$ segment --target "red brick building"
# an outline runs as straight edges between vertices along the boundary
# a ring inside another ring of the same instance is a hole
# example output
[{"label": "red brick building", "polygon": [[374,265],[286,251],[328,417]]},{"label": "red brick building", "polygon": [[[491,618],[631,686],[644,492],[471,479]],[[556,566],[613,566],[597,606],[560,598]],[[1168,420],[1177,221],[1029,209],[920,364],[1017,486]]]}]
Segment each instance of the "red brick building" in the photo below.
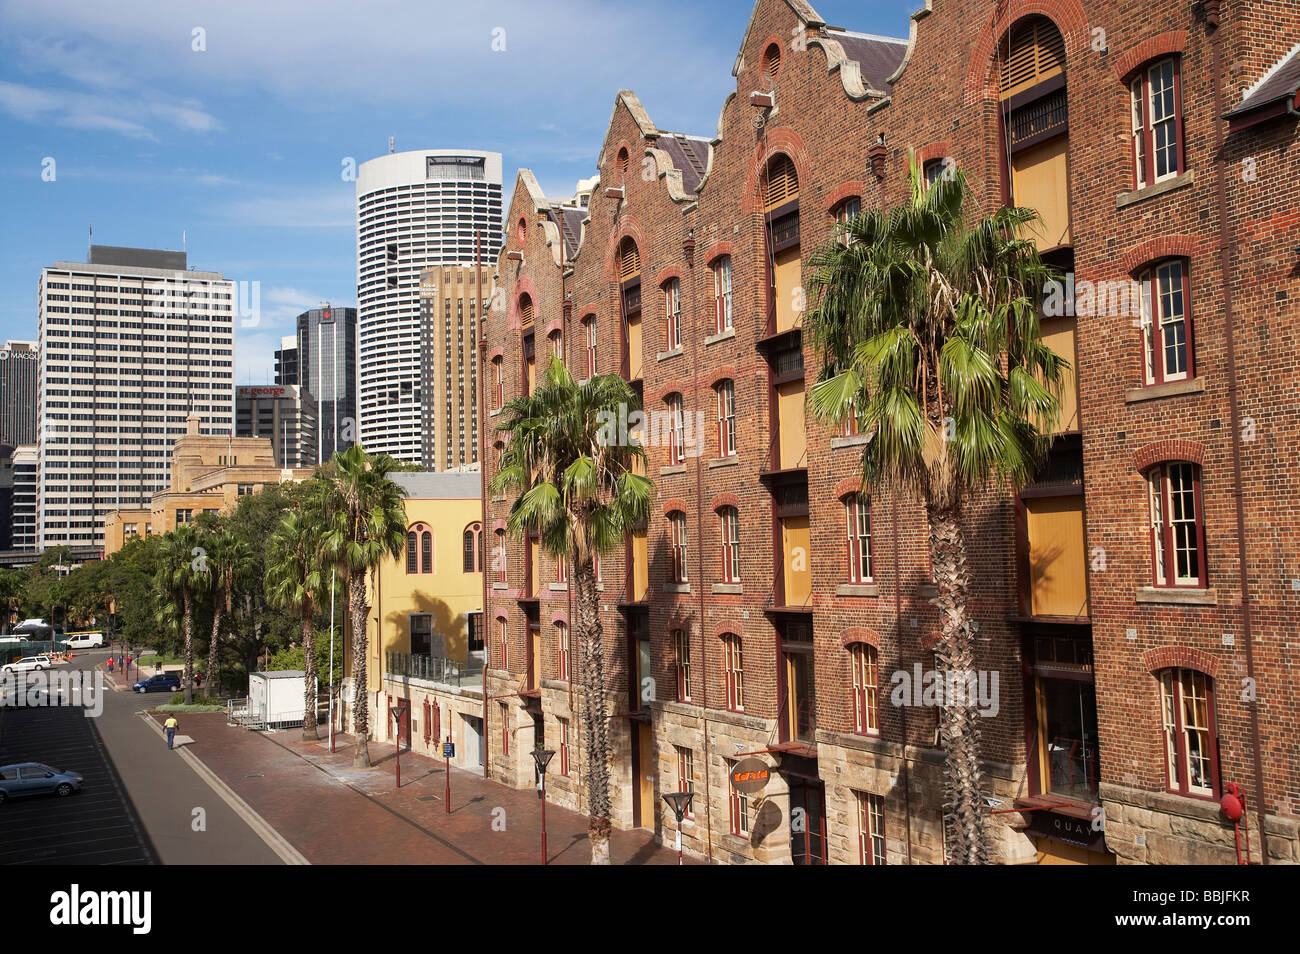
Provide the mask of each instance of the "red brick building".
[{"label": "red brick building", "polygon": [[[1293,730],[1300,696],[1291,666],[1300,601],[1294,372],[1300,268],[1300,188],[1296,182],[1300,15],[1290,2],[930,0],[903,41],[831,27],[800,0],[758,0],[735,62],[736,92],[723,103],[715,136],[660,131],[630,90],[617,93],[591,196],[548,200],[526,170],[516,183],[482,348],[487,478],[495,474],[495,408],[528,387],[548,354],[560,353],[577,376],[618,372],[641,390],[655,506],[647,527],[600,561],[613,723],[615,824],[674,831],[661,795],[689,787],[697,797],[683,832],[686,849],[721,862],[942,863],[943,816],[936,708],[909,684],[932,669],[936,629],[924,509],[917,500],[860,492],[857,463],[868,435],[832,432],[806,412],[804,397],[822,365],[803,335],[802,263],[844,218],[905,199],[911,153],[930,182],[956,164],[988,209],[1013,201],[1042,213],[1035,240],[1068,281],[1044,292],[1044,335],[1076,367],[1050,460],[1033,486],[986,495],[968,512],[979,667],[990,683],[982,734],[995,854],[1001,862],[1234,862],[1234,831],[1218,804],[1230,783],[1246,793],[1251,853],[1258,860],[1262,819],[1272,861],[1299,859],[1300,758]],[[513,785],[531,785],[534,740],[560,752],[547,783],[551,799],[581,810],[584,766],[566,574],[531,541],[505,538],[506,499],[487,501],[487,544],[507,554],[489,582],[489,772]],[[774,769],[767,788],[745,797],[729,787],[728,765],[754,753]]]}]

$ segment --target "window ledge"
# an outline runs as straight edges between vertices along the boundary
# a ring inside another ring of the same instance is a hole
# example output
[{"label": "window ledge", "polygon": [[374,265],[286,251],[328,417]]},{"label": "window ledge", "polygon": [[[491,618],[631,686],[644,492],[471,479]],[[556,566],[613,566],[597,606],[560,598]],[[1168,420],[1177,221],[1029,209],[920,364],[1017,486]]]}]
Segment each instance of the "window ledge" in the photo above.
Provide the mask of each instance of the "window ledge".
[{"label": "window ledge", "polygon": [[1187,170],[1181,174],[1143,188],[1125,193],[1116,197],[1116,204],[1117,210],[1150,198],[1192,185],[1194,181],[1193,170]]},{"label": "window ledge", "polygon": [[711,469],[738,465],[739,460],[737,455],[731,455],[727,457],[714,459],[708,462],[708,468]]},{"label": "window ledge", "polygon": [[1135,597],[1136,603],[1179,605],[1217,605],[1217,595],[1214,588],[1143,587],[1138,590]]},{"label": "window ledge", "polygon": [[856,435],[837,437],[832,437],[830,441],[830,446],[832,450],[843,448],[863,446],[870,442],[872,434],[858,434]]},{"label": "window ledge", "polygon": [[836,596],[865,597],[874,597],[879,596],[879,584],[865,584],[843,583],[837,586],[836,591]]},{"label": "window ledge", "polygon": [[676,357],[680,356],[684,353],[682,345],[670,351],[662,352],[657,353],[657,361],[661,362]]},{"label": "window ledge", "polygon": [[498,409],[489,411],[489,416],[494,418],[500,415],[503,409]]},{"label": "window ledge", "polygon": [[508,589],[508,585],[504,583],[492,583],[492,590],[504,590]]},{"label": "window ledge", "polygon": [[491,499],[491,503],[504,503],[507,499],[505,495],[493,497]]},{"label": "window ledge", "polygon": [[661,585],[664,592],[675,593],[690,593],[690,583],[682,583],[666,582]]},{"label": "window ledge", "polygon": [[1130,389],[1125,393],[1125,400],[1128,404],[1192,393],[1201,393],[1205,391],[1205,385],[1203,380],[1199,378],[1178,381],[1145,387]]},{"label": "window ledge", "polygon": [[557,583],[553,582],[548,584],[548,589],[552,591],[568,591],[568,583]]},{"label": "window ledge", "polygon": [[713,583],[710,591],[715,594],[739,594],[743,593],[743,584],[739,583]]},{"label": "window ledge", "polygon": [[660,476],[667,476],[685,473],[687,469],[686,465],[682,464],[660,468]]},{"label": "window ledge", "polygon": [[736,338],[736,333],[734,328],[716,334],[705,337],[704,342],[706,347],[710,345],[718,343],[725,340]]}]

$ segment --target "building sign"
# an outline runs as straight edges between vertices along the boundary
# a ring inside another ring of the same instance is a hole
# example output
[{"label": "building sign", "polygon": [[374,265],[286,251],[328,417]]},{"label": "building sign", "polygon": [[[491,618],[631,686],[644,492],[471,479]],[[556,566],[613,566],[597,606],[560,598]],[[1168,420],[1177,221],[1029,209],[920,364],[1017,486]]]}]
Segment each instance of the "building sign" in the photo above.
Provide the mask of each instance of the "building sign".
[{"label": "building sign", "polygon": [[1095,827],[1092,821],[1044,810],[1033,812],[1028,832],[1033,835],[1050,837],[1062,842],[1098,851],[1104,851],[1104,834],[1099,825]]},{"label": "building sign", "polygon": [[442,753],[445,759],[455,758],[455,747],[453,742],[449,741],[445,741],[442,745]]},{"label": "building sign", "polygon": [[730,775],[732,787],[738,792],[748,794],[759,792],[767,785],[770,775],[770,767],[760,759],[752,757],[740,761],[732,769]]},{"label": "building sign", "polygon": [[280,398],[290,395],[286,386],[239,386],[237,390],[237,397],[243,399],[251,399],[261,397],[269,397]]}]

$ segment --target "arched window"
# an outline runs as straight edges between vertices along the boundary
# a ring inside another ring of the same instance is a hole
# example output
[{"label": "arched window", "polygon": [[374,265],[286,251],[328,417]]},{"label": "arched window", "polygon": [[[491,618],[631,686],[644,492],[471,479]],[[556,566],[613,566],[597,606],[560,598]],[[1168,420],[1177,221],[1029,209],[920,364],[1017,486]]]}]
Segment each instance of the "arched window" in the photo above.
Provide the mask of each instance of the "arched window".
[{"label": "arched window", "polygon": [[673,393],[666,396],[665,400],[668,414],[669,466],[682,464],[685,458],[684,441],[685,441],[682,397],[681,393]]},{"label": "arched window", "polygon": [[738,510],[731,506],[723,506],[718,512],[720,519],[720,531],[722,578],[724,583],[740,583],[739,564],[739,521]]},{"label": "arched window", "polygon": [[772,42],[764,51],[761,62],[761,75],[765,82],[770,85],[775,79],[779,73],[781,65],[781,45]]},{"label": "arched window", "polygon": [[865,643],[853,643],[849,648],[852,677],[854,731],[859,734],[879,734],[878,692],[879,688],[878,669],[878,654],[875,647]]},{"label": "arched window", "polygon": [[508,643],[508,633],[507,620],[503,617],[496,618],[496,639],[501,669],[505,670],[509,670]]},{"label": "arched window", "polygon": [[1157,673],[1161,694],[1167,780],[1169,790],[1180,794],[1217,799],[1219,793],[1214,688],[1214,679],[1201,671],[1184,668],[1168,668]]},{"label": "arched window", "polygon": [[467,527],[463,533],[463,573],[474,573],[481,572],[481,524],[475,523]]},{"label": "arched window", "polygon": [[519,301],[519,313],[521,326],[525,331],[533,326],[534,322],[534,308],[531,296],[525,293],[520,296]]},{"label": "arched window", "polygon": [[494,582],[501,585],[505,585],[507,581],[507,568],[506,535],[504,529],[496,529],[494,533],[495,544],[493,562]]},{"label": "arched window", "polygon": [[407,532],[406,549],[406,572],[409,574],[415,574],[419,572],[418,565],[418,536],[415,530],[411,530]]},{"label": "arched window", "polygon": [[491,377],[492,385],[492,410],[500,410],[504,405],[503,388],[503,359],[500,355],[492,359]]},{"label": "arched window", "polygon": [[620,185],[625,182],[629,166],[629,154],[627,148],[620,148],[616,156],[616,165],[615,170]]},{"label": "arched window", "polygon": [[1180,58],[1169,57],[1144,66],[1132,76],[1129,84],[1132,121],[1132,148],[1135,188],[1141,188],[1176,176],[1185,169],[1181,93]]},{"label": "arched window", "polygon": [[724,671],[727,709],[734,711],[744,711],[743,689],[744,685],[743,656],[740,636],[733,633],[722,634],[724,653]]},{"label": "arched window", "polygon": [[424,573],[433,573],[432,533],[429,525],[418,523],[411,526],[407,534],[406,557],[407,574]]},{"label": "arched window", "polygon": [[850,494],[842,498],[845,509],[846,522],[848,578],[850,583],[870,583],[873,579],[871,540],[870,498],[862,494]]},{"label": "arched window", "polygon": [[691,660],[689,631],[685,628],[671,630],[671,635],[676,657],[676,670],[678,687],[678,702],[691,702]]},{"label": "arched window", "polygon": [[528,222],[526,216],[521,216],[516,225],[515,235],[517,247],[522,249],[526,243],[528,231]]},{"label": "arched window", "polygon": [[725,458],[736,455],[736,423],[734,381],[730,379],[723,379],[715,385],[717,412],[718,458]]},{"label": "arched window", "polygon": [[670,352],[676,350],[681,344],[681,299],[680,280],[676,278],[671,278],[663,286],[665,309],[665,350]]},{"label": "arched window", "polygon": [[558,620],[554,623],[557,649],[557,678],[561,681],[569,681],[571,677],[570,672],[569,637],[567,624]]},{"label": "arched window", "polygon": [[950,157],[943,157],[929,160],[923,164],[923,176],[927,189],[948,174],[951,179],[950,170],[955,169],[955,161]]},{"label": "arched window", "polygon": [[641,263],[638,247],[632,238],[628,237],[621,242],[619,255],[620,277],[620,282],[627,282],[640,277]]},{"label": "arched window", "polygon": [[732,298],[732,264],[730,255],[722,255],[714,261],[712,267],[714,283],[715,311],[715,333],[719,334],[734,329]]},{"label": "arched window", "polygon": [[585,377],[590,378],[596,374],[596,315],[587,315],[582,322],[584,335]]},{"label": "arched window", "polygon": [[1153,564],[1153,584],[1158,587],[1206,587],[1206,577],[1203,508],[1199,465],[1184,461],[1158,463],[1147,472],[1147,477]]},{"label": "arched window", "polygon": [[682,511],[672,511],[668,516],[671,546],[671,581],[680,584],[687,582],[687,553],[686,549],[687,539],[686,516]]},{"label": "arched window", "polygon": [[798,198],[798,181],[796,168],[792,160],[784,152],[772,157],[768,164],[765,198],[765,210],[771,212]]},{"label": "arched window", "polygon": [[1151,385],[1190,379],[1193,375],[1192,320],[1190,304],[1190,282],[1186,262],[1182,259],[1170,259],[1152,264],[1138,275],[1144,358],[1144,384]]},{"label": "arched window", "polygon": [[837,237],[841,244],[848,246],[852,243],[852,237],[847,230],[849,226],[860,214],[861,206],[861,199],[855,196],[844,200],[835,206],[832,213],[837,224]]},{"label": "arched window", "polygon": [[432,533],[427,530],[422,532],[421,539],[421,572],[427,574],[433,572],[433,558]]}]

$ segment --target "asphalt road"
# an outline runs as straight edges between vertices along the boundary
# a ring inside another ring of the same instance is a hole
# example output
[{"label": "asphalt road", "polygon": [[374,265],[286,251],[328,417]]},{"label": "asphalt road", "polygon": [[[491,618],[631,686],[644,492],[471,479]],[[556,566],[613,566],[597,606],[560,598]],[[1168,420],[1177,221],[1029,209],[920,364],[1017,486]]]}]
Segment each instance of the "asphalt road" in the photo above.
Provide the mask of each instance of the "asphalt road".
[{"label": "asphalt road", "polygon": [[[169,698],[164,692],[144,695],[106,688],[101,716],[88,718],[80,706],[0,709],[0,764],[35,760],[84,775],[83,790],[66,798],[46,796],[10,800],[0,807],[0,863],[91,864],[282,864],[281,859],[234,809],[229,805],[173,750],[169,750],[143,712]],[[70,668],[91,668],[107,657],[107,652],[80,653]]]}]

